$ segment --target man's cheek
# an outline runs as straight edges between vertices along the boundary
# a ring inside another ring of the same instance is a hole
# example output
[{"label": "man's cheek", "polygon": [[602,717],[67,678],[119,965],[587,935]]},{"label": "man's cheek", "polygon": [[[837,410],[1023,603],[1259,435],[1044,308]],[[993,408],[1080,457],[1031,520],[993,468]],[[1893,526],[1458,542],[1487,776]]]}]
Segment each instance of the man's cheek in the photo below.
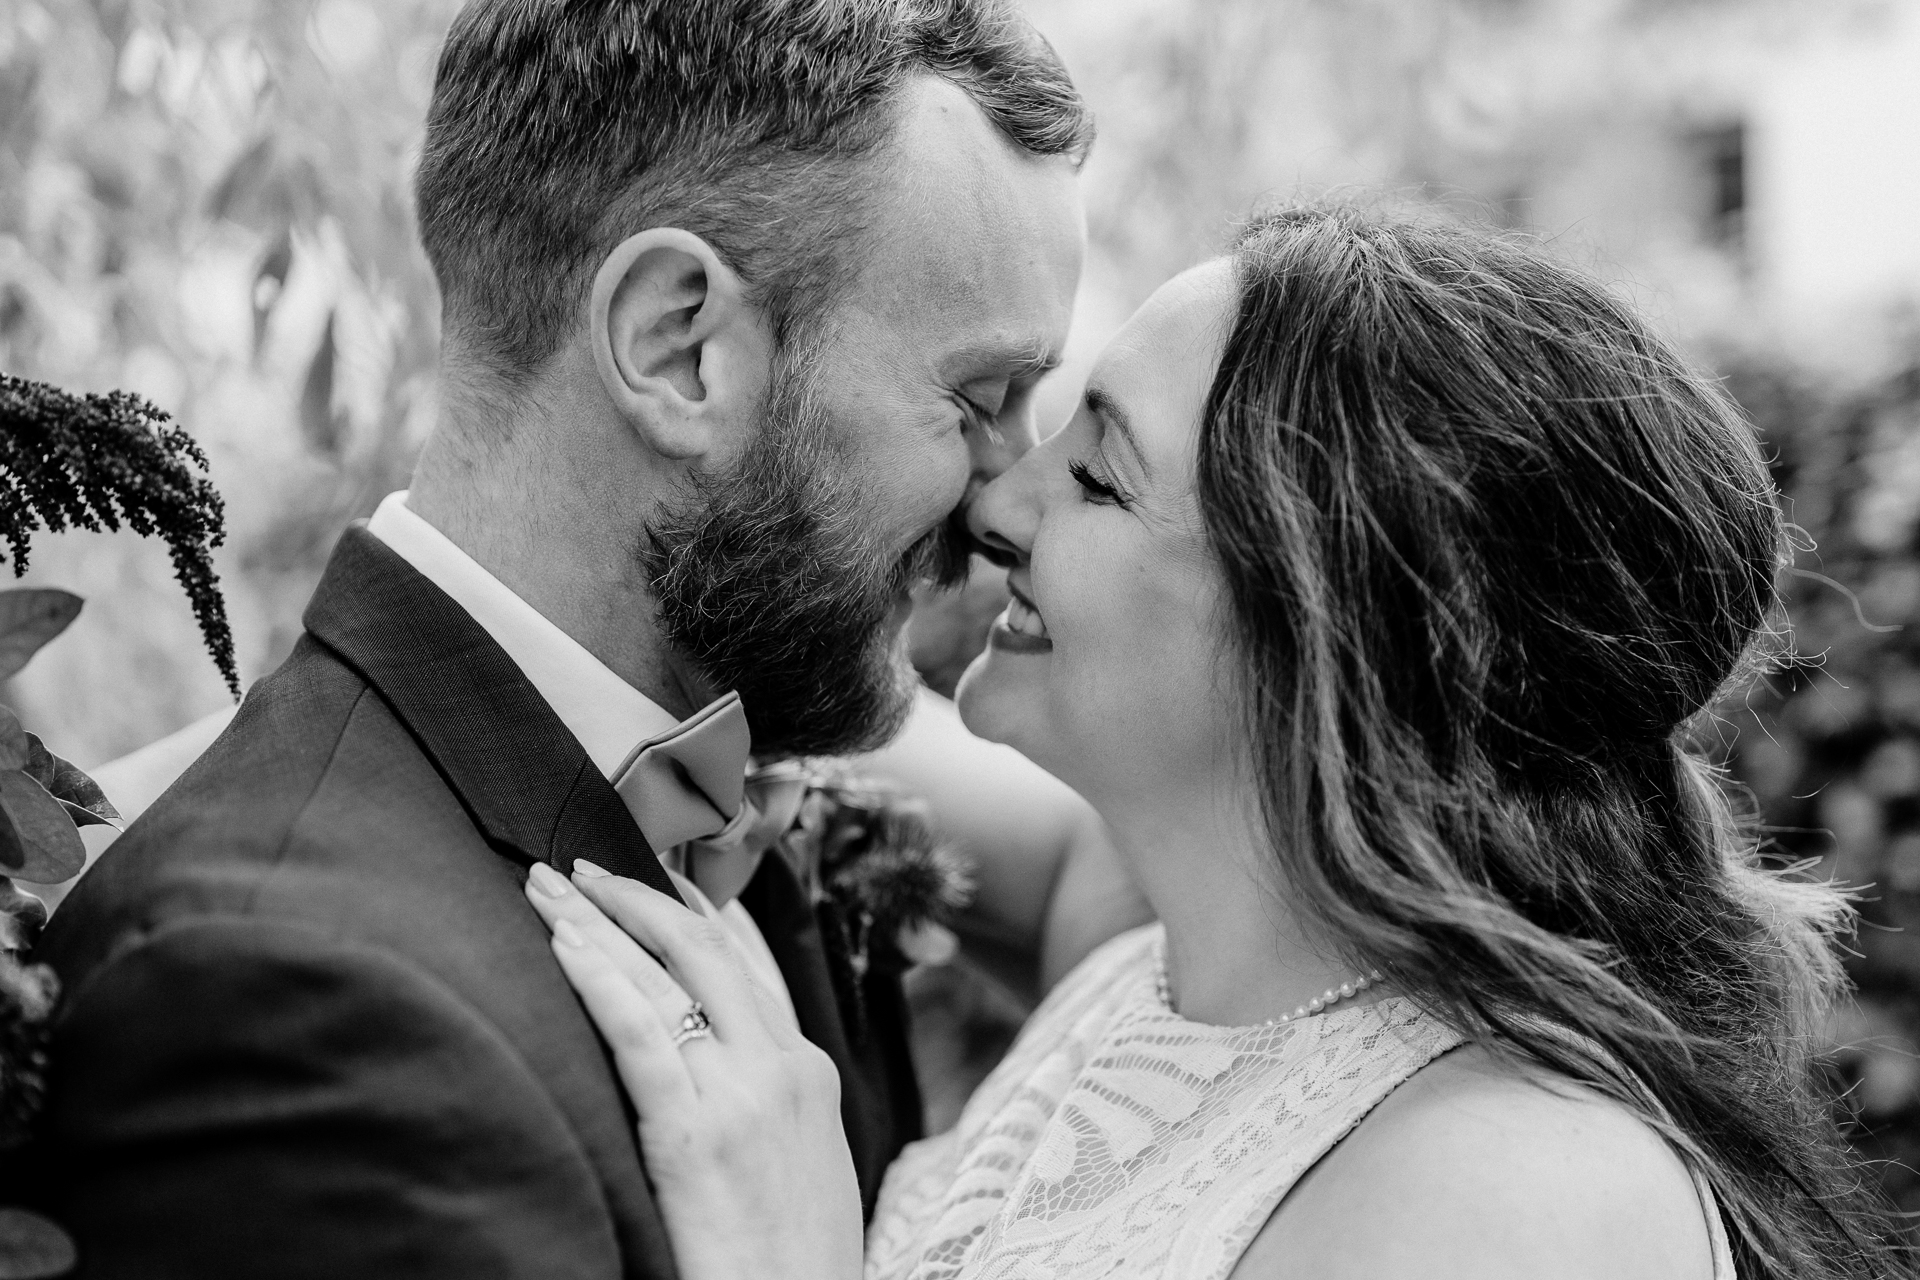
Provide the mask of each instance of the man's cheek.
[{"label": "man's cheek", "polygon": [[905,548],[926,539],[947,537],[957,513],[962,511],[966,494],[964,485],[955,488],[947,486],[932,487],[920,484],[899,495],[891,505],[890,519],[893,543],[897,547]]}]

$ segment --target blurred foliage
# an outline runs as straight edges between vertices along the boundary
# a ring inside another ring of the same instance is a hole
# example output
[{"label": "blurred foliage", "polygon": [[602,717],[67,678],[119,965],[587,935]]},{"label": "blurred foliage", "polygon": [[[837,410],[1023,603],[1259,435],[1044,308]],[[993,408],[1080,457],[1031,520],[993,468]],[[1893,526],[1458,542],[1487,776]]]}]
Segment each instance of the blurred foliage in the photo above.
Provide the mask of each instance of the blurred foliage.
[{"label": "blurred foliage", "polygon": [[[216,563],[229,586],[241,666],[250,679],[277,663],[299,631],[299,614],[338,529],[403,482],[432,415],[437,299],[413,232],[408,186],[439,40],[457,3],[444,0],[13,0],[0,7],[0,369],[82,390],[133,389],[193,428],[228,504],[229,544]],[[92,761],[116,755],[220,705],[220,681],[192,660],[193,617],[167,592],[162,550],[83,534],[46,544],[33,577],[82,589],[100,604],[14,693],[28,716]]]},{"label": "blurred foliage", "polygon": [[1729,387],[1754,417],[1772,455],[1775,476],[1789,500],[1802,550],[1784,584],[1792,630],[1790,663],[1725,712],[1723,738],[1734,775],[1751,791],[1780,861],[1811,864],[1812,874],[1856,888],[1861,921],[1848,966],[1859,997],[1833,1019],[1834,1074],[1858,1123],[1863,1150],[1887,1160],[1883,1178],[1903,1210],[1920,1211],[1920,980],[1920,655],[1920,332],[1911,330],[1902,344],[1907,357],[1877,376],[1835,377],[1774,360],[1728,357]]}]

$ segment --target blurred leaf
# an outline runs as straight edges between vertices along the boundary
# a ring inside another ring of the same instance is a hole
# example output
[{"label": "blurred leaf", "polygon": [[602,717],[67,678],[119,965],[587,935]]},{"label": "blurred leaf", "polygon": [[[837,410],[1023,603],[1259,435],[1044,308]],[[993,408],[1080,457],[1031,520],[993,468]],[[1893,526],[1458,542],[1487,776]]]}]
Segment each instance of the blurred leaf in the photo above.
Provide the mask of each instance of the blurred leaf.
[{"label": "blurred leaf", "polygon": [[80,597],[62,590],[46,588],[21,588],[0,592],[0,680],[9,679],[23,668],[39,649],[66,629],[79,614],[84,602]]},{"label": "blurred leaf", "polygon": [[0,1280],[47,1280],[69,1273],[77,1263],[77,1253],[73,1242],[61,1228],[44,1218],[21,1208],[0,1208]]},{"label": "blurred leaf", "polygon": [[[57,975],[45,965],[23,965],[11,959],[0,960],[0,1020],[11,1019],[16,1027],[26,1024],[46,1023],[58,1001],[59,985]],[[7,1116],[0,1114],[0,1134],[4,1134]],[[0,890],[11,882],[0,877]],[[0,1138],[0,1150],[6,1149],[4,1138]],[[0,1105],[0,1113],[4,1112],[4,1105]]]},{"label": "blurred leaf", "polygon": [[10,874],[18,873],[27,861],[23,838],[4,806],[0,806],[0,869]]},{"label": "blurred leaf", "polygon": [[82,806],[66,800],[60,800],[61,805],[78,829],[94,825],[104,825],[118,828],[122,827],[124,820],[110,804],[105,807],[112,811],[111,816]]},{"label": "blurred leaf", "polygon": [[29,733],[25,735],[30,751],[30,759],[21,768],[66,807],[77,826],[120,824],[121,816],[92,778],[70,762],[49,752],[37,735]]},{"label": "blurred leaf", "polygon": [[240,207],[272,174],[274,157],[273,136],[264,134],[242,152],[227,170],[208,197],[208,213],[215,219],[235,218]]},{"label": "blurred leaf", "polygon": [[273,307],[282,292],[292,264],[292,243],[290,231],[284,228],[271,248],[263,257],[255,273],[252,295],[253,315],[253,350],[257,359],[264,342]]},{"label": "blurred leaf", "polygon": [[309,365],[299,404],[299,419],[302,432],[309,446],[319,453],[331,457],[338,453],[341,439],[340,420],[333,403],[334,376],[336,360],[335,315],[331,311],[320,344]]},{"label": "blurred leaf", "polygon": [[4,705],[0,705],[0,769],[19,769],[27,767],[32,755],[32,736],[25,731],[14,712]]},{"label": "blurred leaf", "polygon": [[1867,1118],[1887,1117],[1904,1109],[1920,1094],[1920,1060],[1915,1057],[1911,1047],[1905,1044],[1887,1045],[1874,1045],[1861,1065],[1855,1101]]},{"label": "blurred leaf", "polygon": [[1891,800],[1920,794],[1920,744],[1904,737],[1894,737],[1883,742],[1868,755],[1860,767],[1859,781],[1869,794]]},{"label": "blurred leaf", "polygon": [[58,884],[78,874],[85,866],[86,850],[68,810],[32,777],[16,769],[0,773],[0,803],[17,834],[15,838],[20,849],[19,863],[5,862],[7,873],[38,884]]},{"label": "blurred leaf", "polygon": [[21,731],[26,750],[26,758],[22,763],[10,766],[24,772],[52,793],[56,772],[55,758],[45,747],[43,742],[35,733]]},{"label": "blurred leaf", "polygon": [[35,944],[49,916],[49,910],[44,901],[5,878],[0,878],[0,922],[4,922],[5,944],[4,951],[28,951]]}]

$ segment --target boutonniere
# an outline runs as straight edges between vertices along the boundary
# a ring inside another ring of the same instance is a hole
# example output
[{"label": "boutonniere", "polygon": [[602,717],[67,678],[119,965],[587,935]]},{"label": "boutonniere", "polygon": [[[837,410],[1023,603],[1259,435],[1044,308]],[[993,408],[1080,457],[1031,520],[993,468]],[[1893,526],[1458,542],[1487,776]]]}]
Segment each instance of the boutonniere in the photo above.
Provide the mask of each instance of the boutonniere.
[{"label": "boutonniere", "polygon": [[949,924],[972,897],[971,868],[934,830],[925,803],[884,783],[837,770],[812,773],[794,824],[776,845],[809,892],[821,925],[851,1034],[863,1039],[865,1030],[864,982],[879,958],[885,967],[946,963],[958,949]]}]

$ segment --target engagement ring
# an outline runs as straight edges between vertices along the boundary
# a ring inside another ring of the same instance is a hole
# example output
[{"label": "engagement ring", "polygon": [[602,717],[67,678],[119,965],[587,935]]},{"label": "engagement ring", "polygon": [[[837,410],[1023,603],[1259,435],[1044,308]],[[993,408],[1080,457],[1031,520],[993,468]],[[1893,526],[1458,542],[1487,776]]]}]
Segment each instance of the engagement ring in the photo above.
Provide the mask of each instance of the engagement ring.
[{"label": "engagement ring", "polygon": [[689,1041],[712,1036],[712,1024],[702,1005],[697,1001],[693,1001],[689,1006],[672,1038],[672,1043],[678,1047]]}]

